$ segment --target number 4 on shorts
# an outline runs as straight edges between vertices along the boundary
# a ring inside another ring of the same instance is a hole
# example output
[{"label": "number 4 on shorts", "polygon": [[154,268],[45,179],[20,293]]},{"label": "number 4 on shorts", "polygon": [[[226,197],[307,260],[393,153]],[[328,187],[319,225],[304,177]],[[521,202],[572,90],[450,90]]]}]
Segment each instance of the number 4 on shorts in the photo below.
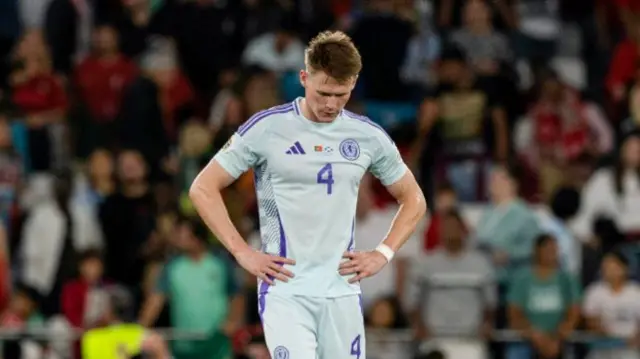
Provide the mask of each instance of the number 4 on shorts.
[{"label": "number 4 on shorts", "polygon": [[356,359],[360,359],[361,353],[360,340],[361,336],[359,335],[357,335],[351,344],[351,350],[350,354],[353,356],[356,356]]}]

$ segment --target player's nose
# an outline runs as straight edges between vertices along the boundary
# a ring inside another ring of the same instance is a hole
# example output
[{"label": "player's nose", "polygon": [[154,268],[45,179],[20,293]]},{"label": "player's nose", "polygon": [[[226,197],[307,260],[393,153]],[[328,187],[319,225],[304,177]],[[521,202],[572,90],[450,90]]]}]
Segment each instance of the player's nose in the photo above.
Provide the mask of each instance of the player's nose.
[{"label": "player's nose", "polygon": [[333,97],[329,97],[328,101],[327,99],[326,107],[331,110],[335,110],[338,106],[338,102],[337,98]]}]

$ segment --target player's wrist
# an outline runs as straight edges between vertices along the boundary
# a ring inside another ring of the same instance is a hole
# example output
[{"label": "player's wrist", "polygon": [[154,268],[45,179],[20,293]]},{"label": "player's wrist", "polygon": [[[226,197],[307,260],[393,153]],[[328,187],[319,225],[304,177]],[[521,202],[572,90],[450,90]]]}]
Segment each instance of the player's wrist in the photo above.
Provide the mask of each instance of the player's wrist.
[{"label": "player's wrist", "polygon": [[383,255],[387,261],[388,262],[390,262],[393,258],[395,254],[395,253],[389,246],[383,243],[380,243],[375,249],[375,250]]}]

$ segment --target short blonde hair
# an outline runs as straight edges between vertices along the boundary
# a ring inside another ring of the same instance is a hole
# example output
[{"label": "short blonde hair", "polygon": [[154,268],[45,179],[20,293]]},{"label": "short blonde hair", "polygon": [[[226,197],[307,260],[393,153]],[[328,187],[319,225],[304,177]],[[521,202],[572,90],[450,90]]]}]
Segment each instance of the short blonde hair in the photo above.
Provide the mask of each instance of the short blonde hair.
[{"label": "short blonde hair", "polygon": [[305,64],[309,72],[322,71],[339,82],[346,82],[358,75],[362,68],[362,62],[360,54],[350,37],[341,31],[324,31],[311,40],[305,53]]}]

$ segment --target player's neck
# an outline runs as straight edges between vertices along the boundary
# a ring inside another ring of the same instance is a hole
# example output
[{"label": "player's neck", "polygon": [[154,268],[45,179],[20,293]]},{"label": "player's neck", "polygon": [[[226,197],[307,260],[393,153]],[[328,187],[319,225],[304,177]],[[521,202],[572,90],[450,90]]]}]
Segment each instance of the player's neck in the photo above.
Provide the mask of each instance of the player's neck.
[{"label": "player's neck", "polygon": [[300,109],[303,116],[310,121],[318,123],[320,122],[318,120],[309,107],[305,98],[303,96],[300,101]]}]

